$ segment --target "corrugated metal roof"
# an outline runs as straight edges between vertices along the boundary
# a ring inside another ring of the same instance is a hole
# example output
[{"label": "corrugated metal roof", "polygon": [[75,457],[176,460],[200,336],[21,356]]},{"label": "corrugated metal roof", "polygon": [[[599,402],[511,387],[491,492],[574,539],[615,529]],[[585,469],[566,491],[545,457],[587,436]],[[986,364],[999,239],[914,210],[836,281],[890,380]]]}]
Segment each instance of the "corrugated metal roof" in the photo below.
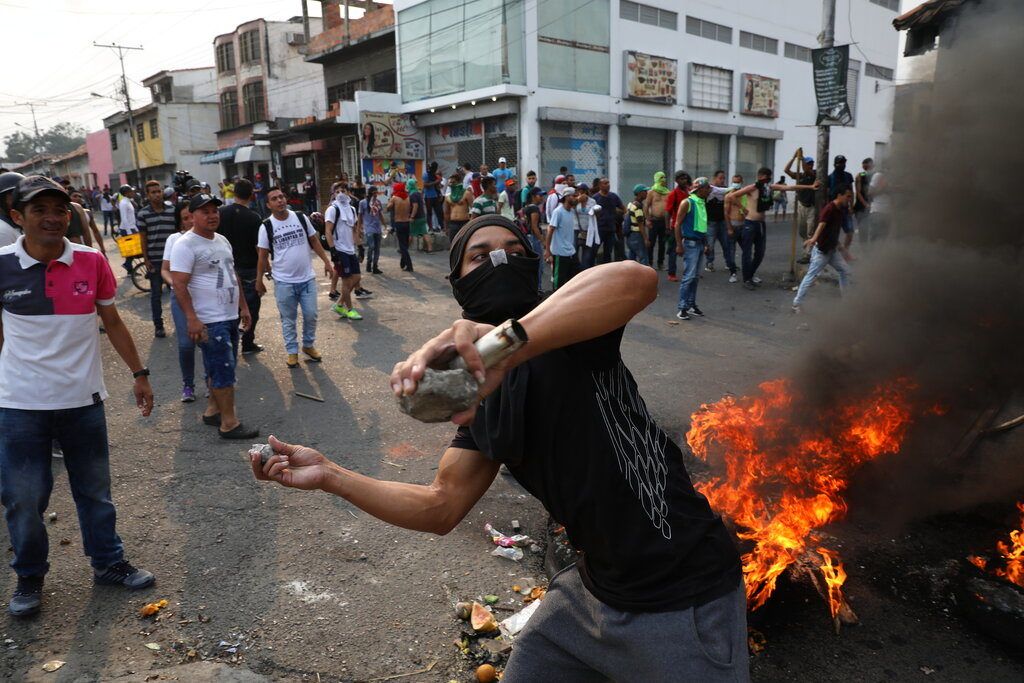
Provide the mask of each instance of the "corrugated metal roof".
[{"label": "corrugated metal roof", "polygon": [[892,23],[897,30],[905,30],[944,22],[949,14],[959,10],[962,6],[974,0],[929,0],[895,18]]}]

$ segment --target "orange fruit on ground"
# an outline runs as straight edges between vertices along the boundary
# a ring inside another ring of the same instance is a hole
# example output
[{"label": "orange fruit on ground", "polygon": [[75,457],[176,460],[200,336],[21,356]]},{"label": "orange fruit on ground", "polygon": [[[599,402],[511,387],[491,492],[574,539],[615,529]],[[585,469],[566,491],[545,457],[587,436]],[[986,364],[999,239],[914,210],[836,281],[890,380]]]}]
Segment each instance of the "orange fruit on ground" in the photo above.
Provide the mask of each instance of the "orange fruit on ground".
[{"label": "orange fruit on ground", "polygon": [[476,678],[479,683],[491,683],[497,680],[497,673],[494,667],[489,664],[483,664],[477,668],[475,674]]}]

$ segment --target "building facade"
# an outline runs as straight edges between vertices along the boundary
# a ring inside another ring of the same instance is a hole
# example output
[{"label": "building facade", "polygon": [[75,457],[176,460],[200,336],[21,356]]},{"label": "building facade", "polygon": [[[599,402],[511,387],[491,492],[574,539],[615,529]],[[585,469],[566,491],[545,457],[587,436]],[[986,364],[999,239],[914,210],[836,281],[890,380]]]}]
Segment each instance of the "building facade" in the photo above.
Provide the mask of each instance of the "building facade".
[{"label": "building facade", "polygon": [[[218,177],[251,176],[261,172],[264,178],[280,176],[281,170],[276,163],[272,169],[271,147],[268,136],[289,128],[292,122],[324,109],[325,94],[321,66],[305,62],[306,41],[301,16],[287,21],[269,22],[263,19],[255,19],[239,25],[233,32],[217,36],[214,41],[216,94],[219,112],[216,152],[205,156],[201,163],[216,170]],[[311,32],[321,32],[322,20],[313,18],[309,20]]]},{"label": "building facade", "polygon": [[74,188],[88,188],[95,187],[97,178],[90,172],[90,168],[87,145],[84,143],[73,151],[56,157],[51,161],[50,175],[67,180]]},{"label": "building facade", "polygon": [[113,166],[110,136],[109,131],[104,128],[86,135],[86,146],[88,154],[89,171],[96,181],[96,186],[102,188],[106,185],[115,188],[122,184],[122,177],[113,175]]},{"label": "building facade", "polygon": [[[811,155],[816,147],[815,120],[817,110],[813,86],[810,49],[816,46],[822,23],[820,4],[797,0],[779,0],[768,5],[721,0],[685,3],[640,3],[629,0],[395,0],[401,112],[413,117],[425,137],[427,160],[437,160],[445,172],[461,162],[495,164],[501,155],[522,174],[536,169],[546,184],[565,166],[582,182],[606,175],[620,192],[638,182],[650,183],[653,171],[683,169],[706,176],[719,168],[751,178],[760,166],[774,167],[776,177],[799,145]],[[836,44],[853,43],[848,78],[853,125],[832,128],[831,150],[854,160],[879,154],[888,143],[898,42],[889,27],[896,13],[887,1],[839,0],[837,16],[851,19],[837,22]]]},{"label": "building facade", "polygon": [[[156,180],[165,185],[170,185],[177,170],[189,170],[197,179],[215,184],[219,176],[200,166],[200,158],[217,149],[218,108],[215,96],[213,67],[158,72],[142,83],[151,90],[152,102],[132,111],[135,126],[132,130],[127,112],[120,112],[104,119],[109,142],[112,166],[109,179],[112,187],[123,178],[137,188],[149,180]],[[141,175],[136,174],[136,162]]]}]

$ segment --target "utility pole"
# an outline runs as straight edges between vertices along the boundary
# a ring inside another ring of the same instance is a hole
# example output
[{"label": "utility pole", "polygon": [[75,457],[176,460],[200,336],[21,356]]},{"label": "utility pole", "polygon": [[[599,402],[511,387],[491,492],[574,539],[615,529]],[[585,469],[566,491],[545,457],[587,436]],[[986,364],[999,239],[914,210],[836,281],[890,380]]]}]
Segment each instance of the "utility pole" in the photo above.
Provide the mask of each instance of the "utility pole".
[{"label": "utility pole", "polygon": [[15,106],[26,106],[30,108],[33,124],[34,138],[33,173],[35,173],[38,161],[38,157],[41,152],[41,137],[36,119],[35,106],[45,106],[45,102],[35,103],[37,102],[26,102],[24,103],[15,103]]},{"label": "utility pole", "polygon": [[[817,131],[817,165],[816,178],[821,184],[816,197],[816,206],[819,211],[828,200],[828,184],[830,140],[830,125],[819,125]],[[819,47],[834,47],[835,27],[836,0],[823,0],[822,32],[819,37]]]},{"label": "utility pole", "polygon": [[117,50],[121,68],[121,79],[129,123],[129,137],[131,141],[131,147],[136,175],[136,185],[142,184],[142,178],[137,145],[136,130],[127,81],[124,64],[124,50],[144,50],[142,46],[130,47],[132,46],[123,46],[115,43],[111,44],[99,44],[94,41],[93,46],[108,48]]}]

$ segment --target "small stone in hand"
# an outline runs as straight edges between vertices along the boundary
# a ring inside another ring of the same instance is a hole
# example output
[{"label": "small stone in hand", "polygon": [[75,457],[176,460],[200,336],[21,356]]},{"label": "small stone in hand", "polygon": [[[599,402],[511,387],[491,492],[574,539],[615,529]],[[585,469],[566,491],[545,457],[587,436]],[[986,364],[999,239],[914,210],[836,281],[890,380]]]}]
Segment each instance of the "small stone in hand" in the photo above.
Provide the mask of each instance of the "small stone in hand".
[{"label": "small stone in hand", "polygon": [[274,456],[274,449],[268,444],[253,444],[250,453],[259,453],[261,465],[265,466],[270,457]]}]

